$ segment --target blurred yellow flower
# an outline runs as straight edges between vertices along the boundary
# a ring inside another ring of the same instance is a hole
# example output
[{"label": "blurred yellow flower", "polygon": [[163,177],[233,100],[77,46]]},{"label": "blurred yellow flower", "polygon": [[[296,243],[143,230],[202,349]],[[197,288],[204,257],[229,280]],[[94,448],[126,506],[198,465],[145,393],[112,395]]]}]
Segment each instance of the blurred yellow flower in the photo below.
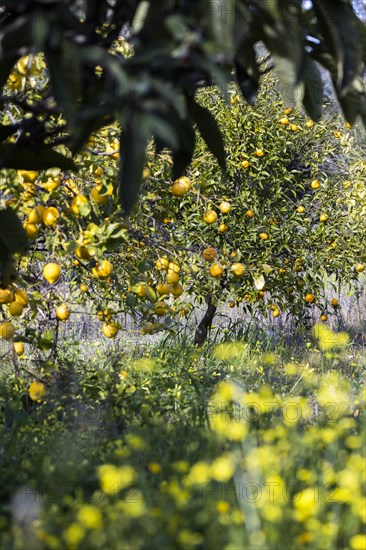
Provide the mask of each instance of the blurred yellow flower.
[{"label": "blurred yellow flower", "polygon": [[316,515],[319,507],[319,500],[318,491],[317,487],[309,487],[300,492],[295,495],[294,500],[294,509],[295,507],[294,515],[296,520],[303,522],[309,517]]},{"label": "blurred yellow flower", "polygon": [[232,457],[225,455],[227,456],[222,456],[216,459],[212,464],[210,470],[211,475],[213,479],[219,482],[225,483],[231,479],[234,473],[234,465]]},{"label": "blurred yellow flower", "polygon": [[216,509],[219,514],[224,514],[228,512],[230,508],[230,504],[228,502],[224,501],[218,501],[216,504]]},{"label": "blurred yellow flower", "polygon": [[64,537],[68,545],[68,548],[72,549],[76,548],[84,537],[85,533],[85,529],[79,524],[77,523],[72,523],[65,531],[64,533]]},{"label": "blurred yellow flower", "polygon": [[149,471],[154,474],[157,474],[161,472],[161,466],[157,463],[150,463],[148,466]]},{"label": "blurred yellow flower", "polygon": [[357,534],[350,539],[350,547],[354,550],[365,550],[366,548],[366,535],[362,534]]},{"label": "blurred yellow flower", "polygon": [[102,527],[102,515],[100,510],[96,506],[84,504],[80,509],[77,515],[79,522],[85,527],[91,529],[97,529]]},{"label": "blurred yellow flower", "polygon": [[115,494],[125,488],[134,481],[135,477],[135,473],[132,467],[127,465],[125,466],[118,467],[112,464],[105,464],[98,468],[100,483],[102,491],[108,494]]}]

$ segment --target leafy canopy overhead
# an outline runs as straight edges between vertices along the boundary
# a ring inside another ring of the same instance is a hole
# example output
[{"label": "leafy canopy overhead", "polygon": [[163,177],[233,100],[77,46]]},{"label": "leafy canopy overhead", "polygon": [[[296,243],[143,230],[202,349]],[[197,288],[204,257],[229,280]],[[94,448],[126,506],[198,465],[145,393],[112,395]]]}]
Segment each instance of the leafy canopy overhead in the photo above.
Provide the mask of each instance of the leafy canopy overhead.
[{"label": "leafy canopy overhead", "polygon": [[[366,27],[354,13],[351,0],[315,0],[311,2],[296,0],[205,0],[166,0],[137,2],[130,0],[4,0],[0,9],[0,80],[3,91],[1,98],[3,110],[15,105],[18,116],[0,125],[0,167],[31,169],[41,169],[53,166],[67,169],[74,168],[71,159],[53,148],[64,143],[74,155],[80,150],[92,132],[115,119],[121,124],[122,134],[120,181],[120,194],[125,213],[129,212],[137,197],[145,160],[145,151],[149,138],[154,137],[157,151],[167,147],[173,154],[173,178],[181,176],[194,155],[194,123],[223,168],[225,164],[222,140],[216,122],[209,112],[195,102],[197,88],[215,83],[225,92],[227,82],[235,77],[248,104],[255,101],[261,74],[274,64],[277,69],[286,103],[290,105],[302,103],[313,120],[320,119],[323,90],[320,65],[329,72],[340,104],[347,121],[352,125],[360,116],[366,124],[366,95],[362,76],[366,62]],[[29,102],[21,89],[9,94],[4,87],[15,64],[22,56],[44,52],[50,83]],[[121,55],[113,46],[123,33],[133,46],[133,55]],[[269,54],[263,61],[258,54],[259,44],[264,44]]]}]

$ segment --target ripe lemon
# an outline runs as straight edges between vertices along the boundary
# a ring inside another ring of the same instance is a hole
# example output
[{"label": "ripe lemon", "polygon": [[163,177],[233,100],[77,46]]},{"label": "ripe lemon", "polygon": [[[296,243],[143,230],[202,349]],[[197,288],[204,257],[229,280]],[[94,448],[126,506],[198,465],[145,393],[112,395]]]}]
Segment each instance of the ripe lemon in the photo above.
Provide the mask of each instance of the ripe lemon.
[{"label": "ripe lemon", "polygon": [[214,210],[210,209],[208,209],[204,214],[204,218],[203,216],[204,221],[208,224],[212,224],[216,222],[218,217],[216,212]]},{"label": "ripe lemon", "polygon": [[320,317],[321,321],[325,322],[326,320],[327,322],[327,316],[326,314],[322,314]]},{"label": "ripe lemon", "polygon": [[77,195],[72,199],[71,204],[71,209],[75,215],[79,216],[81,214],[82,208],[82,207],[88,203],[88,198],[83,195]]},{"label": "ripe lemon", "polygon": [[144,167],[142,176],[143,180],[144,181],[145,181],[151,176],[151,172],[149,168],[150,167]]},{"label": "ripe lemon", "polygon": [[341,136],[341,132],[339,131],[334,131],[334,132],[333,134],[336,139],[339,139]]},{"label": "ripe lemon", "polygon": [[0,337],[6,340],[11,340],[13,337],[15,333],[15,328],[11,322],[7,321],[6,321],[0,324]]},{"label": "ripe lemon", "polygon": [[320,215],[320,219],[319,217],[320,222],[325,223],[329,219],[327,214],[324,214]]},{"label": "ripe lemon", "polygon": [[231,266],[230,270],[236,277],[240,278],[244,276],[245,272],[245,266],[241,263],[235,263]]},{"label": "ripe lemon", "polygon": [[234,308],[236,304],[236,302],[234,301],[230,301],[228,304],[228,305],[230,308]]},{"label": "ripe lemon", "polygon": [[287,117],[283,117],[279,120],[280,124],[284,125],[288,125],[289,123],[289,119]]},{"label": "ripe lemon", "polygon": [[284,109],[284,114],[286,114],[287,115],[292,113],[293,109],[292,107],[288,107]]},{"label": "ripe lemon", "polygon": [[313,294],[309,293],[305,295],[305,301],[308,303],[313,303],[315,300],[315,296]]},{"label": "ripe lemon", "polygon": [[169,267],[169,260],[166,258],[162,257],[157,260],[156,259],[155,265],[158,270],[165,270],[167,271]]},{"label": "ripe lemon", "polygon": [[263,232],[264,233],[260,233],[260,236],[259,234],[260,239],[265,240],[267,240],[269,237],[267,233]]},{"label": "ripe lemon", "polygon": [[224,273],[224,269],[223,267],[220,263],[216,262],[210,266],[209,272],[212,277],[217,278],[221,277]]},{"label": "ripe lemon", "polygon": [[171,188],[171,192],[173,196],[178,197],[182,197],[188,191],[188,187],[187,186],[183,181],[177,180],[172,184]]},{"label": "ripe lemon", "polygon": [[314,121],[310,120],[308,120],[307,122],[306,120],[305,126],[308,128],[312,128],[314,125]]},{"label": "ripe lemon", "polygon": [[298,126],[295,124],[291,124],[290,126],[290,130],[294,132],[296,132],[298,130]]},{"label": "ripe lemon", "polygon": [[88,292],[88,286],[84,283],[82,284],[81,284],[79,288],[80,288],[80,291],[84,293]]},{"label": "ripe lemon", "polygon": [[165,295],[169,295],[171,290],[171,288],[169,284],[165,283],[159,283],[156,287],[156,291],[160,296]]},{"label": "ripe lemon", "polygon": [[6,304],[12,302],[14,299],[14,294],[12,290],[8,288],[5,289],[1,289],[0,287],[0,304]]},{"label": "ripe lemon", "polygon": [[47,182],[43,183],[43,188],[44,188],[50,193],[51,193],[57,189],[60,185],[60,183],[61,181],[59,176],[55,176],[57,177],[49,178],[48,177]]},{"label": "ripe lemon", "polygon": [[169,306],[164,302],[162,301],[158,301],[154,306],[154,312],[158,317],[163,316],[167,314],[169,310]]},{"label": "ripe lemon", "polygon": [[38,233],[38,229],[36,225],[28,222],[24,222],[23,225],[23,227],[27,236],[30,240],[34,240],[37,237]]},{"label": "ripe lemon", "polygon": [[246,211],[246,215],[248,218],[252,218],[254,217],[254,213],[253,210],[250,209]]},{"label": "ripe lemon", "polygon": [[101,186],[95,186],[97,187],[93,187],[91,191],[91,196],[95,203],[102,205],[107,203],[109,198],[107,194],[100,194]]},{"label": "ripe lemon", "polygon": [[214,261],[218,256],[217,252],[216,251],[213,247],[209,247],[205,248],[202,254],[203,257],[205,261]]},{"label": "ripe lemon", "polygon": [[45,210],[45,208],[43,205],[39,205],[37,206],[31,210],[28,216],[28,222],[31,224],[39,224],[42,222],[43,218],[43,214]]},{"label": "ripe lemon", "polygon": [[168,268],[169,271],[174,271],[172,272],[179,273],[180,271],[180,267],[178,263],[176,262],[170,262]]},{"label": "ripe lemon", "polygon": [[38,171],[32,171],[22,170],[18,170],[17,173],[23,180],[24,182],[28,183],[32,183],[37,179],[38,175]]},{"label": "ripe lemon", "polygon": [[23,355],[24,353],[24,343],[22,342],[14,342],[13,345],[14,352],[19,356]]},{"label": "ripe lemon", "polygon": [[9,314],[14,317],[19,316],[22,314],[24,306],[19,302],[15,301],[14,301],[10,303],[8,307]]},{"label": "ripe lemon", "polygon": [[46,264],[43,269],[43,276],[46,281],[50,284],[53,284],[60,278],[61,272],[59,265],[55,263],[51,262],[51,263]]},{"label": "ripe lemon", "polygon": [[104,279],[108,277],[112,274],[113,268],[111,263],[107,260],[103,260],[101,263],[96,266],[97,277],[100,278]]},{"label": "ripe lemon", "polygon": [[75,250],[75,255],[78,257],[76,258],[88,260],[90,257],[90,255],[87,247],[83,245],[79,245]]},{"label": "ripe lemon", "polygon": [[27,294],[26,291],[17,288],[15,291],[14,296],[15,301],[19,302],[20,303],[24,306],[27,306],[29,302],[29,299]]},{"label": "ripe lemon", "polygon": [[182,295],[183,293],[183,287],[180,283],[176,283],[172,285],[171,286],[171,293],[174,297],[178,297]]},{"label": "ripe lemon", "polygon": [[64,322],[70,317],[70,313],[71,313],[69,308],[66,304],[62,304],[56,308],[56,317],[62,321],[64,321]]},{"label": "ripe lemon", "polygon": [[189,190],[191,186],[191,182],[189,178],[186,176],[182,176],[176,181],[178,181],[185,184],[187,188],[187,190]]},{"label": "ripe lemon", "polygon": [[45,387],[43,383],[36,381],[35,381],[31,383],[31,384],[28,391],[30,397],[32,401],[41,402],[46,396],[46,392],[47,394]]},{"label": "ripe lemon", "polygon": [[337,298],[333,298],[331,301],[332,306],[334,307],[338,306],[339,302]]},{"label": "ripe lemon", "polygon": [[248,160],[244,160],[243,162],[242,160],[241,166],[244,168],[248,168],[250,166],[250,162]]},{"label": "ripe lemon", "polygon": [[314,189],[318,189],[320,188],[320,184],[319,180],[316,179],[311,182],[311,188]]},{"label": "ripe lemon", "polygon": [[103,168],[100,166],[98,166],[94,171],[94,175],[98,176],[102,176],[103,174]]},{"label": "ripe lemon", "polygon": [[275,318],[279,316],[280,314],[280,310],[276,308],[276,310],[275,308],[272,312],[272,316]]},{"label": "ripe lemon", "polygon": [[355,267],[356,271],[360,273],[364,271],[365,267],[364,264],[358,263]]},{"label": "ripe lemon", "polygon": [[229,230],[229,226],[227,224],[223,223],[221,223],[218,228],[219,232],[224,233],[225,233]]},{"label": "ripe lemon", "polygon": [[259,157],[263,157],[265,153],[264,153],[263,149],[257,149],[255,153],[255,155]]},{"label": "ripe lemon", "polygon": [[226,214],[230,212],[232,208],[231,204],[228,202],[227,201],[223,201],[219,206],[220,211],[224,214]]},{"label": "ripe lemon", "polygon": [[166,280],[168,284],[172,285],[178,283],[180,279],[180,275],[177,272],[170,269],[168,269]]},{"label": "ripe lemon", "polygon": [[52,206],[50,207],[49,207],[44,210],[42,218],[43,222],[46,226],[53,227],[56,225],[56,222],[59,216],[59,212],[57,208]]},{"label": "ripe lemon", "polygon": [[297,208],[297,212],[299,213],[303,213],[305,212],[305,208],[304,206],[300,206]]},{"label": "ripe lemon", "polygon": [[115,338],[118,332],[118,327],[113,324],[108,323],[104,323],[102,327],[102,331],[104,335],[108,338]]}]

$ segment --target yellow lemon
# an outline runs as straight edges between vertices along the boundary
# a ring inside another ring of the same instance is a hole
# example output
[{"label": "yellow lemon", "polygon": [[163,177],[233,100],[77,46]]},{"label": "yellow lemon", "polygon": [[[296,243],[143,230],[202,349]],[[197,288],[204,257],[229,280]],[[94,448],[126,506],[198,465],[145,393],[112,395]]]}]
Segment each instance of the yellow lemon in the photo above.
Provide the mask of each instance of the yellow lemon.
[{"label": "yellow lemon", "polygon": [[40,382],[36,381],[35,381],[31,383],[31,384],[28,391],[30,397],[32,401],[41,402],[46,396],[46,390],[44,384]]},{"label": "yellow lemon", "polygon": [[180,279],[180,275],[177,272],[170,269],[168,269],[166,280],[169,285],[170,283],[170,285],[178,283]]},{"label": "yellow lemon", "polygon": [[320,219],[319,217],[320,222],[325,223],[329,219],[327,214],[324,214],[320,215]]},{"label": "yellow lemon", "polygon": [[320,188],[320,184],[319,180],[316,179],[311,182],[311,188],[314,189],[318,189]]},{"label": "yellow lemon", "polygon": [[169,307],[166,303],[162,301],[158,301],[154,306],[154,311],[157,316],[163,316],[169,311]]},{"label": "yellow lemon", "polygon": [[22,314],[24,306],[19,302],[15,301],[14,301],[10,303],[8,307],[9,314],[14,317],[19,316]]},{"label": "yellow lemon", "polygon": [[331,301],[332,306],[334,307],[338,306],[339,302],[337,298],[333,298]]},{"label": "yellow lemon", "polygon": [[248,168],[250,166],[250,162],[247,160],[245,160],[241,162],[241,166],[244,168]]},{"label": "yellow lemon", "polygon": [[15,333],[15,328],[11,322],[7,321],[6,321],[0,324],[0,337],[6,340],[11,340],[13,337]]},{"label": "yellow lemon", "polygon": [[364,264],[358,263],[355,267],[356,271],[360,273],[364,271],[365,267]]},{"label": "yellow lemon", "polygon": [[14,342],[13,345],[14,352],[19,356],[23,355],[24,353],[24,343],[22,342]]},{"label": "yellow lemon", "polygon": [[57,208],[52,206],[45,209],[42,216],[43,223],[47,226],[52,227],[54,227],[59,216],[59,212]]},{"label": "yellow lemon", "polygon": [[246,211],[246,215],[248,218],[252,218],[254,217],[254,213],[253,210],[250,209]]},{"label": "yellow lemon", "polygon": [[118,327],[113,324],[108,323],[104,323],[102,327],[102,331],[104,335],[108,338],[115,338],[118,332]]},{"label": "yellow lemon", "polygon": [[212,224],[216,222],[218,217],[216,212],[214,210],[210,209],[208,209],[204,214],[204,218],[203,216],[204,221],[208,224]]},{"label": "yellow lemon", "polygon": [[288,125],[289,123],[289,119],[287,117],[283,117],[279,120],[280,124],[284,125]]},{"label": "yellow lemon", "polygon": [[14,293],[14,297],[16,301],[20,303],[24,306],[27,306],[29,302],[29,299],[27,294],[26,291],[25,291],[21,289],[16,289]]},{"label": "yellow lemon", "polygon": [[5,289],[1,289],[0,287],[0,304],[6,304],[12,302],[14,298],[14,294],[12,290],[7,288]]},{"label": "yellow lemon", "polygon": [[305,212],[305,208],[304,206],[300,206],[297,208],[297,212],[299,213],[303,213]]},{"label": "yellow lemon", "polygon": [[161,283],[156,286],[156,290],[157,292],[160,296],[165,295],[169,295],[171,290],[171,288],[169,284],[165,283]]},{"label": "yellow lemon", "polygon": [[38,229],[36,225],[27,222],[23,222],[23,227],[27,236],[30,240],[34,240],[37,237],[38,233]]},{"label": "yellow lemon", "polygon": [[28,216],[28,222],[31,224],[39,224],[42,222],[43,218],[43,214],[45,210],[45,208],[43,205],[39,205],[37,206],[31,210]]},{"label": "yellow lemon", "polygon": [[269,237],[267,233],[263,232],[264,233],[260,233],[260,236],[259,234],[260,239],[265,240],[267,240]]},{"label": "yellow lemon", "polygon": [[178,197],[182,197],[188,190],[188,189],[185,183],[179,180],[176,180],[171,187],[171,192],[173,196]]},{"label": "yellow lemon", "polygon": [[236,277],[240,278],[244,276],[245,272],[245,266],[241,263],[235,263],[231,266],[230,270]]},{"label": "yellow lemon", "polygon": [[218,228],[219,232],[221,233],[225,233],[229,230],[229,226],[227,224],[221,223]]},{"label": "yellow lemon", "polygon": [[203,257],[205,261],[214,261],[217,257],[218,255],[216,251],[213,247],[209,247],[205,248],[202,254]]},{"label": "yellow lemon", "polygon": [[69,308],[66,304],[62,304],[56,308],[56,317],[62,321],[64,321],[64,322],[70,317],[70,313],[71,313]]},{"label": "yellow lemon", "polygon": [[305,295],[305,301],[308,303],[313,303],[315,300],[315,296],[313,294],[309,293]]},{"label": "yellow lemon", "polygon": [[45,280],[51,284],[53,284],[60,278],[61,272],[59,265],[53,262],[46,264],[43,269],[43,276]]},{"label": "yellow lemon", "polygon": [[156,261],[155,265],[158,270],[168,270],[169,266],[169,260],[166,258],[162,257],[157,260]]},{"label": "yellow lemon", "polygon": [[79,288],[80,288],[80,291],[84,293],[88,292],[88,286],[84,283],[82,284],[81,284]]},{"label": "yellow lemon", "polygon": [[232,208],[231,204],[228,202],[227,201],[223,201],[219,206],[220,211],[224,214],[226,214],[230,212]]},{"label": "yellow lemon", "polygon": [[88,198],[83,195],[77,195],[72,199],[71,204],[71,209],[75,215],[79,216],[81,213],[82,207],[88,203]]},{"label": "yellow lemon", "polygon": [[183,287],[180,283],[176,283],[171,286],[171,293],[174,297],[178,297],[182,295],[183,291]]},{"label": "yellow lemon", "polygon": [[221,277],[224,273],[224,269],[223,267],[220,263],[216,262],[210,266],[209,272],[212,277],[217,278]]}]

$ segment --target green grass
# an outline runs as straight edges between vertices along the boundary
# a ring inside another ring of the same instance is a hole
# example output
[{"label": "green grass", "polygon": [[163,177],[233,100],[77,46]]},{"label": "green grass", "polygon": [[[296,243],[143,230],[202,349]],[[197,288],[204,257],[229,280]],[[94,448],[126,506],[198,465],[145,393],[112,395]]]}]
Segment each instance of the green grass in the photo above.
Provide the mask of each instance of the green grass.
[{"label": "green grass", "polygon": [[127,341],[117,347],[65,342],[57,360],[57,370],[50,373],[45,365],[40,369],[29,358],[19,360],[30,372],[38,370],[47,390],[47,398],[38,404],[29,398],[28,389],[34,378],[23,370],[16,376],[11,363],[4,365],[1,376],[1,460],[3,485],[1,489],[0,525],[3,549],[73,549],[227,549],[310,549],[363,548],[362,527],[365,521],[364,480],[365,398],[360,390],[365,378],[365,354],[349,344],[323,352],[315,341],[289,347],[279,340],[274,344],[254,331],[245,335],[227,334],[237,342],[212,342],[199,351],[189,344],[185,334],[145,346],[134,346]]}]

